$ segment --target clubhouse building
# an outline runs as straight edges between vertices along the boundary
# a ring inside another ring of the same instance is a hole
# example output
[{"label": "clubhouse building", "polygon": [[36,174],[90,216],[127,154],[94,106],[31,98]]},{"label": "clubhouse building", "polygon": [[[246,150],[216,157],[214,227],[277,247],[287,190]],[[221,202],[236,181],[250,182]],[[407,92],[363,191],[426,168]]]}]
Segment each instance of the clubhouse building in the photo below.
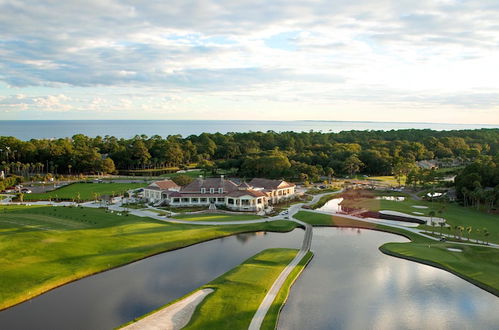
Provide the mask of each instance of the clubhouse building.
[{"label": "clubhouse building", "polygon": [[274,180],[258,178],[254,178],[249,182],[236,183],[221,176],[220,178],[198,178],[184,187],[180,187],[170,180],[164,180],[155,182],[144,189],[144,197],[149,202],[160,204],[169,205],[173,207],[187,207],[204,206],[214,209],[217,207],[224,207],[231,210],[238,211],[246,211],[259,212],[264,210],[270,205],[275,204],[295,197],[295,185],[282,180]]}]

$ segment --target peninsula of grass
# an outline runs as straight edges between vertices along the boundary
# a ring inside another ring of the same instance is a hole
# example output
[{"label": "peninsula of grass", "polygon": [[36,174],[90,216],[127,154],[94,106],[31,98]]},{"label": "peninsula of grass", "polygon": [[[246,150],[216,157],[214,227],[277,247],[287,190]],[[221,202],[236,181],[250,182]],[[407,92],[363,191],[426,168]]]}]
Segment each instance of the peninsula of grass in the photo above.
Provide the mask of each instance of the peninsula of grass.
[{"label": "peninsula of grass", "polygon": [[280,313],[286,302],[290,291],[292,286],[313,257],[313,253],[309,251],[302,259],[296,267],[292,271],[284,283],[279,292],[268,311],[261,326],[261,330],[272,330],[276,329],[279,318]]},{"label": "peninsula of grass", "polygon": [[[499,254],[499,249],[487,247],[456,244],[432,240],[410,231],[398,228],[356,220],[335,215],[328,215],[304,211],[300,211],[293,217],[316,226],[348,227],[368,229],[389,232],[407,237],[412,242],[402,243],[387,243],[381,246],[380,250],[386,254],[418,262],[448,271],[493,294],[499,296]],[[449,251],[448,248],[456,248],[462,250],[462,252]]]},{"label": "peninsula of grass", "polygon": [[102,209],[67,207],[30,206],[8,206],[0,208],[0,261],[2,271],[0,278],[0,310],[31,298],[56,287],[92,274],[126,264],[152,255],[209,240],[244,232],[263,231],[289,231],[295,228],[296,224],[288,221],[277,221],[266,223],[219,226],[207,226],[176,224],[171,224],[149,218],[145,218],[107,213]]},{"label": "peninsula of grass", "polygon": [[271,286],[282,271],[293,259],[299,251],[294,249],[267,249],[250,258],[240,265],[211,282],[200,288],[211,288],[215,290],[198,307],[189,323],[184,329],[247,329],[255,313]]},{"label": "peninsula of grass", "polygon": [[253,214],[234,214],[212,213],[208,213],[204,214],[189,214],[175,215],[174,218],[176,219],[190,221],[207,221],[211,222],[226,221],[238,221],[253,220],[262,219],[263,217]]},{"label": "peninsula of grass", "polygon": [[[186,298],[197,291],[208,288],[216,290],[209,295],[204,300],[197,308],[190,321],[184,329],[247,329],[254,315],[265,295],[281,272],[293,259],[296,255],[298,250],[292,249],[275,248],[265,250],[250,258],[238,266],[205,285],[188,294],[121,326],[121,328],[138,321],[173,304]],[[289,293],[291,286],[313,256],[312,252],[308,252],[290,274],[268,312],[260,329],[275,329],[280,311]]]},{"label": "peninsula of grass", "polygon": [[71,201],[75,200],[84,201],[88,201],[95,200],[96,197],[105,195],[112,196],[112,195],[117,196],[124,194],[127,190],[143,187],[147,184],[145,183],[74,183],[49,192],[26,194],[24,196],[24,201],[53,200],[62,200]]}]

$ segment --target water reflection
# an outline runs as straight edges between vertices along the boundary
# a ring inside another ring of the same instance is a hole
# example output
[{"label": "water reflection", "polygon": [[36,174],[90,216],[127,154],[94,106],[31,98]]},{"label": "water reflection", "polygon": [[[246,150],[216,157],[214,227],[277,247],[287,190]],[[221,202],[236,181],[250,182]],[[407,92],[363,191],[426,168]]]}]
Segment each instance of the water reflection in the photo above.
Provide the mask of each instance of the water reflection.
[{"label": "water reflection", "polygon": [[123,267],[89,277],[56,289],[24,303],[0,312],[0,329],[112,329],[184,295],[219,276],[265,248],[279,247],[300,248],[303,237],[303,230],[295,230],[289,233],[254,233],[242,234],[206,242],[182,249],[165,253],[142,260]]},{"label": "water reflection", "polygon": [[322,207],[318,208],[319,211],[332,212],[336,213],[340,213],[342,212],[342,208],[340,204],[342,203],[344,199],[342,198],[335,198],[326,202]]},{"label": "water reflection", "polygon": [[314,238],[312,246],[316,256],[294,285],[287,303],[282,312],[279,323],[279,329],[459,329],[467,328],[486,329],[495,329],[499,323],[499,300],[494,296],[447,272],[431,267],[384,255],[376,249],[385,242],[404,242],[405,238],[379,232],[364,230],[344,230],[329,228],[314,229]]}]

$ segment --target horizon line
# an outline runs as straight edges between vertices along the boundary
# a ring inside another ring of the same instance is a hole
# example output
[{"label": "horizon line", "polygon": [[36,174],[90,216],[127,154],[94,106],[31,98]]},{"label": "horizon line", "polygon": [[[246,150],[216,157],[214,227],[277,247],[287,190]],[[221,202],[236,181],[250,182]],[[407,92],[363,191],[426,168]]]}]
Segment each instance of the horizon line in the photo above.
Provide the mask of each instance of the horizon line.
[{"label": "horizon line", "polygon": [[308,119],[289,120],[261,119],[257,120],[237,119],[0,119],[0,122],[19,122],[23,121],[27,122],[46,121],[108,121],[152,121],[156,122],[161,121],[191,121],[230,122],[300,122],[322,122],[326,123],[328,122],[347,123],[351,122],[360,123],[383,123],[406,124],[435,124],[454,125],[473,126],[471,125],[480,126],[490,126],[499,127],[499,123],[495,124],[475,123],[460,123],[438,122],[426,122],[404,121],[374,121],[370,120],[366,121],[360,120],[330,120]]}]

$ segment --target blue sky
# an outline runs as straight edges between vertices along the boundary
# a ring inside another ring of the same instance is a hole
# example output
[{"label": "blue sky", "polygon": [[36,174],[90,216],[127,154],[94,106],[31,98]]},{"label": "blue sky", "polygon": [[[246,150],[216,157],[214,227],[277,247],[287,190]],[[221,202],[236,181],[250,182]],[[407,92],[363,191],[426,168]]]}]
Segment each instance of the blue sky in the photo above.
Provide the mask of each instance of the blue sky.
[{"label": "blue sky", "polygon": [[286,119],[408,121],[499,124],[499,3],[495,0],[428,0],[414,1],[362,0],[304,1],[300,0],[252,1],[197,1],[179,0],[138,2],[109,0],[25,1],[0,0],[0,119]]}]

